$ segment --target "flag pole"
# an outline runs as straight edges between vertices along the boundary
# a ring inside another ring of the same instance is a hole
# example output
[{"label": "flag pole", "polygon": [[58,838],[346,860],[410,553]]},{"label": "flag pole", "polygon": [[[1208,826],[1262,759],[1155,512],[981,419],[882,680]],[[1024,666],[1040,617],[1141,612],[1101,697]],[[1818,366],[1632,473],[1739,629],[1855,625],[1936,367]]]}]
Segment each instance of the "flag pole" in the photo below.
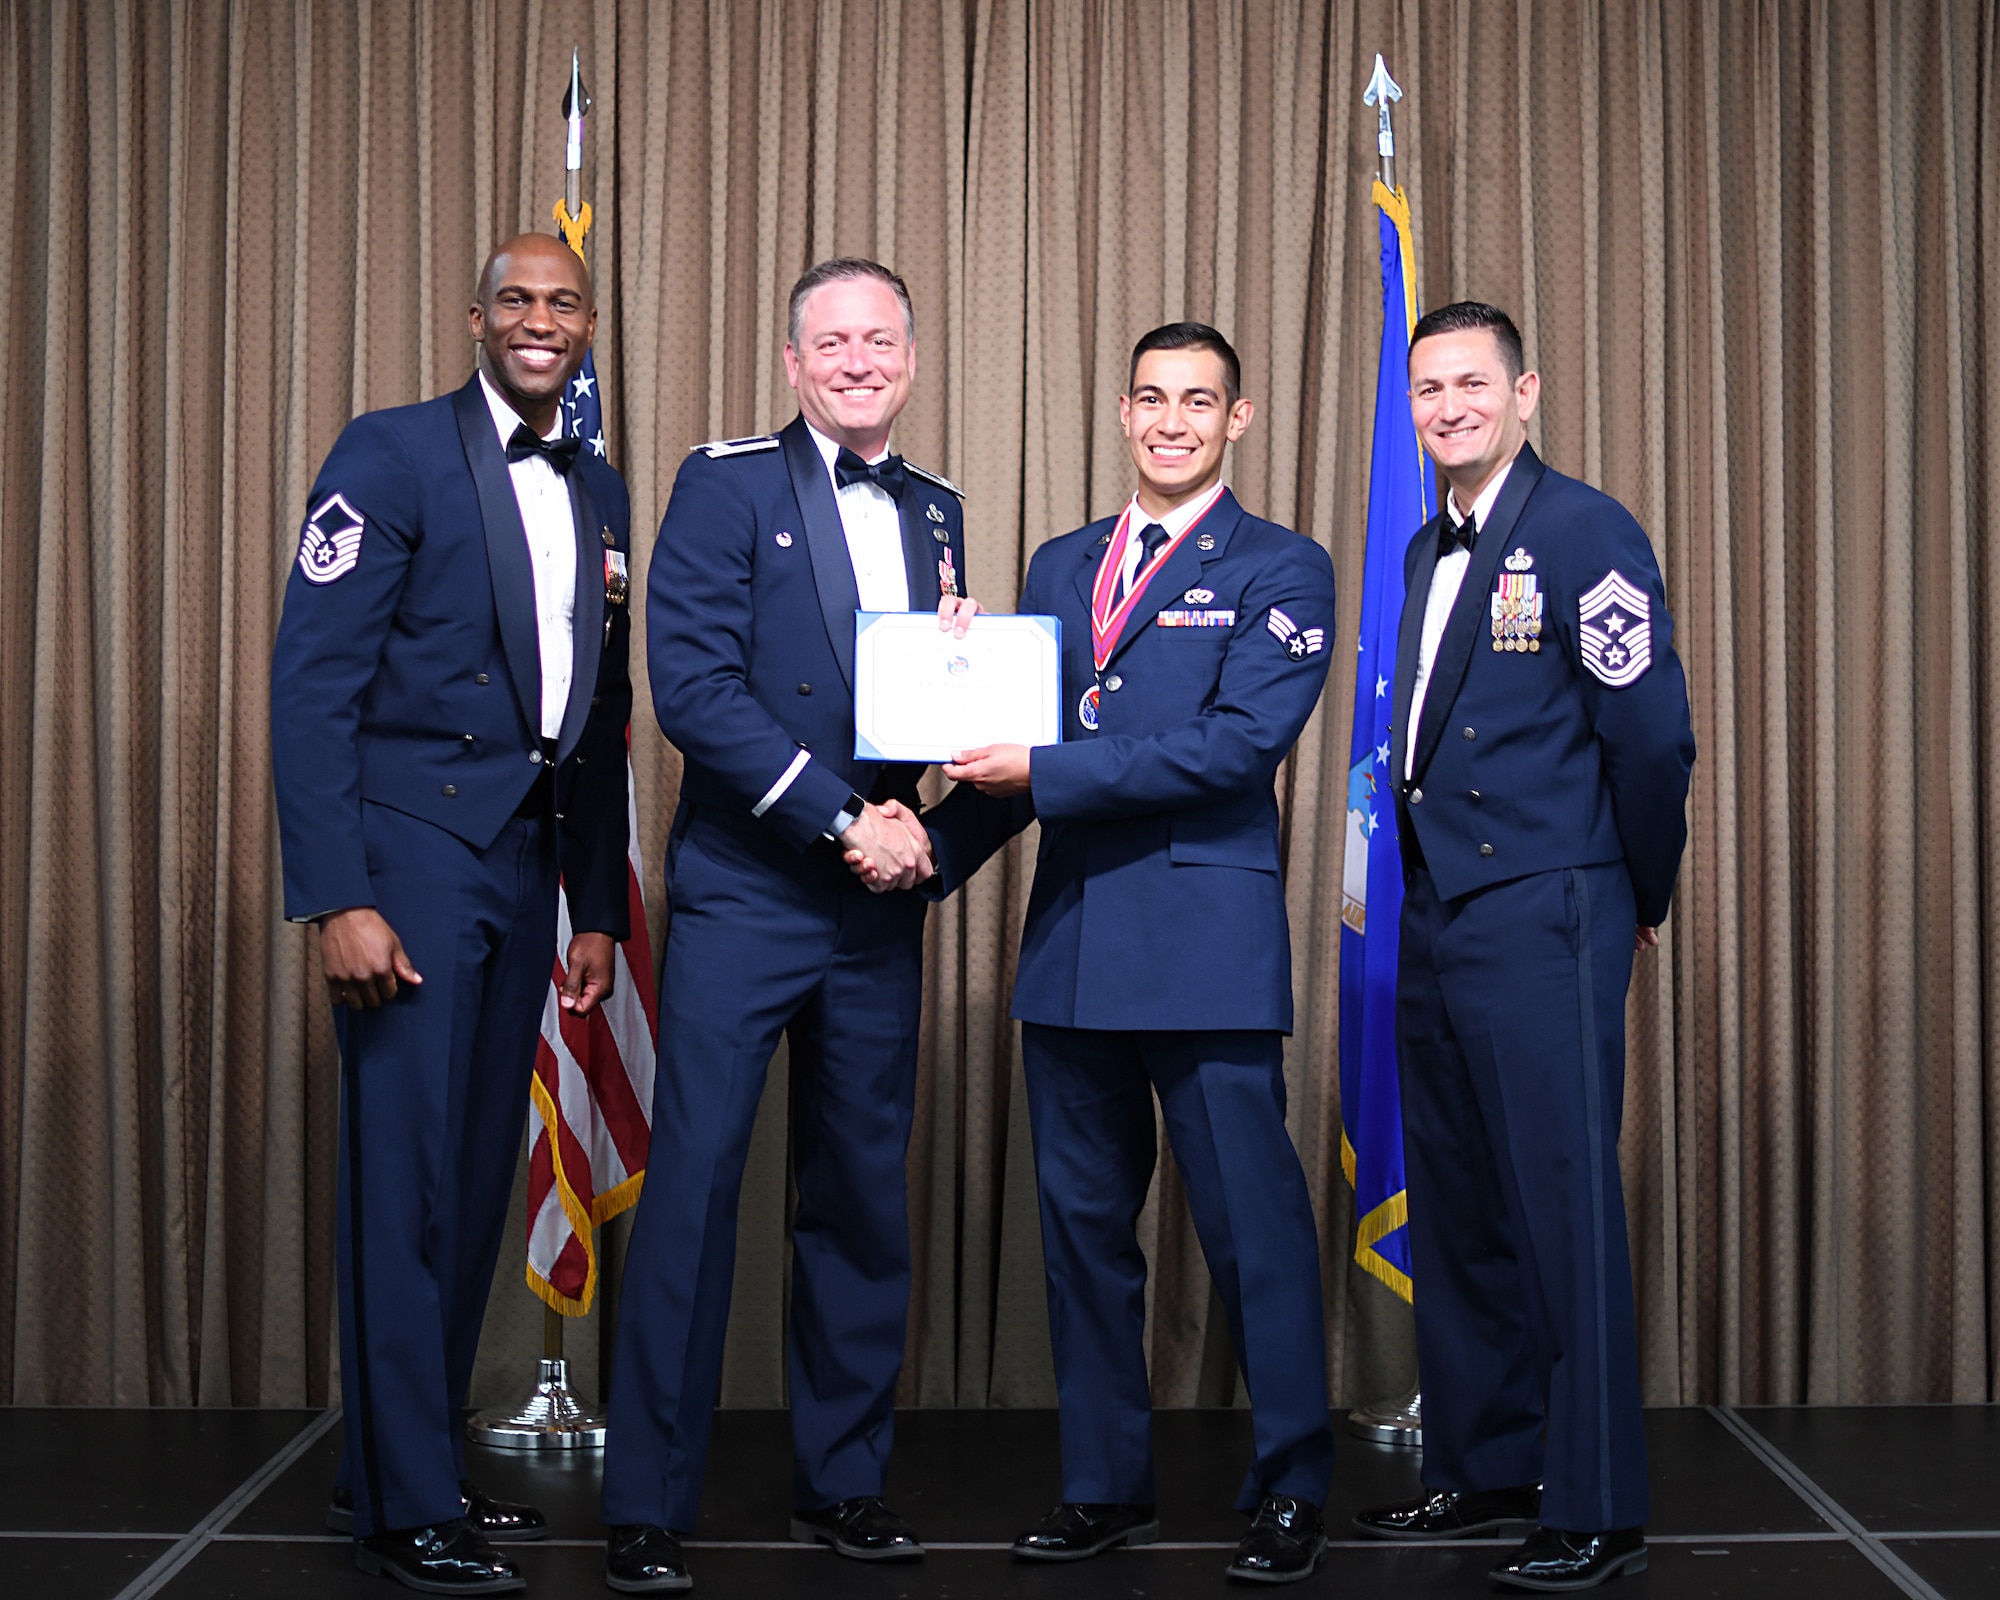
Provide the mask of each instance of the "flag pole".
[{"label": "flag pole", "polygon": [[[1358,1407],[1348,1413],[1347,1426],[1350,1434],[1375,1443],[1394,1446],[1422,1448],[1421,1380],[1401,1395]],[[1395,148],[1391,108],[1405,93],[1389,73],[1381,54],[1375,56],[1373,71],[1362,98],[1364,105],[1376,109],[1380,186],[1392,196],[1400,196],[1395,177]]]},{"label": "flag pole", "polygon": [[[606,1420],[595,1406],[581,1398],[571,1386],[564,1350],[564,1314],[552,1304],[544,1302],[544,1353],[529,1395],[520,1404],[482,1410],[466,1423],[467,1440],[494,1448],[522,1451],[603,1449]],[[562,237],[581,259],[592,216],[590,205],[582,199],[581,169],[584,120],[591,103],[580,77],[580,50],[573,48],[572,71],[561,106],[565,124],[565,195],[555,206],[554,217]]]}]

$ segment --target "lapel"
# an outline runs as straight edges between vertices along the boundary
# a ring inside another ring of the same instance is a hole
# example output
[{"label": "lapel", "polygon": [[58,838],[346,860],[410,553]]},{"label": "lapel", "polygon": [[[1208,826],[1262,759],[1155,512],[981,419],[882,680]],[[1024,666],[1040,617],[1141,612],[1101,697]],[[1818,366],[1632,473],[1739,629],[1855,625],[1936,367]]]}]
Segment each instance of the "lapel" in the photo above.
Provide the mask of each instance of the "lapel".
[{"label": "lapel", "polygon": [[[1425,708],[1437,713],[1420,727],[1411,781],[1420,780],[1449,720],[1443,713],[1454,701],[1488,617],[1488,600],[1496,572],[1526,502],[1545,470],[1531,445],[1523,444],[1485,526],[1481,527],[1463,581],[1439,645],[1425,693]],[[1428,559],[1419,561],[1425,572],[1422,593],[1427,601],[1430,572],[1436,562],[1435,541]],[[1416,626],[1420,633],[1424,603],[1415,605]],[[1406,625],[1412,609],[1406,608]]]},{"label": "lapel", "polygon": [[471,380],[453,395],[453,406],[460,436],[477,495],[484,532],[497,624],[521,714],[530,732],[538,734],[541,726],[539,642],[532,565],[509,471],[476,371]]},{"label": "lapel", "polygon": [[1392,779],[1400,790],[1408,762],[1407,730],[1428,596],[1437,560],[1438,529],[1445,513],[1440,514],[1425,524],[1414,537],[1417,542],[1416,568],[1409,573],[1399,631],[1392,711]]},{"label": "lapel", "polygon": [[585,727],[593,701],[604,640],[603,616],[607,615],[603,589],[604,551],[610,548],[597,534],[592,503],[584,480],[585,468],[580,457],[566,477],[574,528],[576,559],[572,621],[573,658],[570,691],[559,736],[558,759],[564,759],[575,749]]},{"label": "lapel", "polygon": [[[1198,580],[1204,564],[1221,559],[1244,512],[1227,487],[1173,551],[1162,568],[1154,575],[1130,614],[1105,666],[1119,659],[1152,624],[1159,611],[1176,602]],[[1084,603],[1087,626],[1090,615],[1091,597],[1099,566],[1109,547],[1093,540],[1087,547],[1087,557],[1075,580]],[[1205,535],[1214,539],[1213,549],[1202,551],[1196,542]],[[1109,531],[1116,532],[1116,518],[1109,523]]]},{"label": "lapel", "polygon": [[786,427],[780,435],[782,451],[803,522],[824,624],[841,673],[850,693],[854,682],[855,613],[859,608],[858,590],[830,475],[802,416]]},{"label": "lapel", "polygon": [[[939,493],[911,475],[898,505],[899,520],[903,539],[909,608],[913,610],[934,610],[943,593],[939,563],[951,549],[947,524],[931,522],[925,512]],[[955,551],[952,560],[960,596],[966,593],[965,576]],[[937,533],[946,534],[946,540],[937,539]]]}]

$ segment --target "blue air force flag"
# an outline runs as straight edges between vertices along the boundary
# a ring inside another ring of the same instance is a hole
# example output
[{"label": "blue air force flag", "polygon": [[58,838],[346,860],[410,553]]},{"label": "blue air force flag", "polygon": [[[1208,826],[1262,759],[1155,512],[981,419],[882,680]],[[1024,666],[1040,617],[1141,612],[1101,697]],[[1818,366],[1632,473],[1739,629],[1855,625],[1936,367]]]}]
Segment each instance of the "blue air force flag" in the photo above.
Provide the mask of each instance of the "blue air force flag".
[{"label": "blue air force flag", "polygon": [[1399,623],[1404,601],[1403,555],[1410,538],[1429,519],[1427,476],[1407,397],[1409,337],[1417,316],[1409,204],[1401,188],[1392,193],[1376,181],[1384,312],[1375,409],[1343,872],[1340,995],[1340,1044],[1343,1166],[1356,1194],[1356,1262],[1407,1300],[1413,1295],[1394,1023],[1402,881],[1392,790],[1390,717]]}]

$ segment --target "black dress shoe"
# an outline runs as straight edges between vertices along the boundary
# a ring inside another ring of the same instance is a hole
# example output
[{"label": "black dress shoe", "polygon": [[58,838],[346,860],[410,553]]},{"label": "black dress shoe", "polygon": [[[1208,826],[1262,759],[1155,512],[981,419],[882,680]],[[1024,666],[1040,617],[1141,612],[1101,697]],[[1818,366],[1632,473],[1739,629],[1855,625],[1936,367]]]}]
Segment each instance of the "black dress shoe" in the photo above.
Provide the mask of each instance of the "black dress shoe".
[{"label": "black dress shoe", "polygon": [[462,1517],[428,1527],[377,1534],[356,1542],[355,1565],[366,1574],[391,1576],[410,1588],[425,1592],[454,1595],[520,1592],[526,1584],[511,1559],[497,1553]]},{"label": "black dress shoe", "polygon": [[1153,1505],[1063,1502],[1013,1541],[1012,1552],[1016,1557],[1047,1561],[1069,1561],[1085,1559],[1118,1545],[1138,1546],[1157,1542],[1160,1533]]},{"label": "black dress shoe", "polygon": [[885,1507],[879,1496],[854,1497],[827,1508],[792,1511],[790,1537],[798,1543],[827,1542],[841,1555],[864,1560],[919,1560],[925,1552],[909,1525]]},{"label": "black dress shoe", "polygon": [[672,1532],[658,1526],[639,1524],[610,1526],[606,1543],[605,1582],[614,1590],[629,1593],[664,1593],[690,1590],[693,1582],[678,1540]]},{"label": "black dress shoe", "polygon": [[[546,1521],[541,1511],[529,1505],[502,1502],[487,1495],[470,1480],[462,1480],[460,1486],[466,1518],[477,1532],[492,1543],[517,1543],[542,1539],[546,1533]],[[351,1491],[335,1487],[325,1517],[325,1526],[333,1533],[350,1535],[353,1531],[353,1497]]]},{"label": "black dress shoe", "polygon": [[1325,1550],[1327,1542],[1320,1510],[1309,1503],[1283,1496],[1265,1495],[1225,1574],[1233,1580],[1274,1583],[1294,1582],[1308,1578]]},{"label": "black dress shoe", "polygon": [[1470,1537],[1495,1531],[1510,1524],[1535,1524],[1539,1516],[1541,1485],[1535,1484],[1497,1490],[1468,1493],[1438,1491],[1418,1500],[1364,1509],[1353,1518],[1353,1526],[1362,1533],[1377,1538],[1400,1540],[1428,1540]]},{"label": "black dress shoe", "polygon": [[1536,1591],[1559,1592],[1591,1588],[1617,1575],[1642,1573],[1648,1562],[1642,1527],[1591,1533],[1538,1527],[1517,1552],[1488,1573],[1497,1584]]}]

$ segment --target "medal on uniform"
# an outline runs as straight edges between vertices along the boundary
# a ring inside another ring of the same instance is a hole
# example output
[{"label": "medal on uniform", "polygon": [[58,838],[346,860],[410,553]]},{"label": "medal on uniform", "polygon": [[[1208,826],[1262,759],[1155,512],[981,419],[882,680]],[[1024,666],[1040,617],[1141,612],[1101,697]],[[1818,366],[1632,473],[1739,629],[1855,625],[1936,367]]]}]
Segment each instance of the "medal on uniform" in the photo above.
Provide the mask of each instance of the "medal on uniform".
[{"label": "medal on uniform", "polygon": [[1537,578],[1530,570],[1534,560],[1524,549],[1519,547],[1504,560],[1505,571],[1497,575],[1495,588],[1490,598],[1490,625],[1493,649],[1497,652],[1539,653],[1546,596],[1538,590]]},{"label": "medal on uniform", "polygon": [[[1150,562],[1135,571],[1129,591],[1121,601],[1117,597],[1133,507],[1129,502],[1112,531],[1101,540],[1104,550],[1091,591],[1091,624],[1094,666],[1100,675],[1115,650],[1129,618],[1136,611],[1149,582],[1219,501],[1219,493],[1192,523],[1162,545]],[[1212,548],[1213,536],[1203,533],[1196,541],[1199,548]],[[1086,726],[1095,727],[1094,721],[1086,721]]]},{"label": "medal on uniform", "polygon": [[1100,695],[1099,687],[1095,683],[1081,696],[1077,709],[1078,720],[1087,731],[1096,731],[1099,725],[1098,711]]},{"label": "medal on uniform", "polygon": [[604,553],[605,596],[607,604],[619,607],[626,605],[629,595],[629,581],[626,557],[624,553],[615,549],[607,549]]},{"label": "medal on uniform", "polygon": [[959,594],[954,567],[948,549],[946,553],[938,562],[939,581],[941,597],[957,598]]}]

